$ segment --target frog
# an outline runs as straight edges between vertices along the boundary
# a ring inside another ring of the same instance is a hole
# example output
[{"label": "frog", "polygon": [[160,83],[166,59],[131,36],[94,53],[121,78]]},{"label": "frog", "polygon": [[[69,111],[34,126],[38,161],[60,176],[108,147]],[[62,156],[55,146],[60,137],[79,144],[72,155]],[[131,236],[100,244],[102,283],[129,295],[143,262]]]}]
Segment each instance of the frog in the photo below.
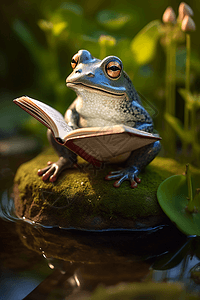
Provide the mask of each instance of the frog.
[{"label": "frog", "polygon": [[[153,133],[154,129],[153,121],[150,115],[143,106],[140,98],[131,80],[128,75],[124,70],[122,61],[116,56],[108,56],[101,60],[92,56],[88,50],[79,50],[72,58],[71,62],[72,72],[66,79],[66,86],[76,92],[77,97],[67,109],[64,116],[65,120],[70,127],[74,130],[78,128],[88,127],[111,126],[121,124],[141,130],[146,132]],[[158,140],[150,144],[126,154],[120,163],[120,169],[109,172],[104,180],[114,180],[114,187],[119,188],[123,182],[128,180],[132,189],[136,188],[141,181],[138,176],[141,172],[157,155],[161,148],[161,142]],[[59,158],[57,162],[48,161],[47,167],[38,170],[38,174],[45,181],[55,182],[63,170],[72,168],[77,165],[77,155],[67,148],[62,145],[57,143],[53,137],[50,130],[48,128],[47,136],[50,143],[58,154]]]}]

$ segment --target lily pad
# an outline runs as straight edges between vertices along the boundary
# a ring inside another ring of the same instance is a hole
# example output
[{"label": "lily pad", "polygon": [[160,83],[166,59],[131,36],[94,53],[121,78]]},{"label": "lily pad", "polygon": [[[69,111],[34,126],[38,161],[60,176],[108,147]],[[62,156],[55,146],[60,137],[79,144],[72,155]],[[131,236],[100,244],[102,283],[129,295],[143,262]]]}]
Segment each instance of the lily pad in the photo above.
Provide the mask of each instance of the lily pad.
[{"label": "lily pad", "polygon": [[[157,191],[157,195],[158,201],[161,207],[165,213],[176,225],[179,229],[181,231],[187,235],[200,235],[200,212],[190,212],[186,209],[189,203],[188,198],[188,187],[187,183],[186,176],[182,175],[175,175],[168,178],[161,183]],[[193,181],[193,191],[197,186],[197,182]]]}]

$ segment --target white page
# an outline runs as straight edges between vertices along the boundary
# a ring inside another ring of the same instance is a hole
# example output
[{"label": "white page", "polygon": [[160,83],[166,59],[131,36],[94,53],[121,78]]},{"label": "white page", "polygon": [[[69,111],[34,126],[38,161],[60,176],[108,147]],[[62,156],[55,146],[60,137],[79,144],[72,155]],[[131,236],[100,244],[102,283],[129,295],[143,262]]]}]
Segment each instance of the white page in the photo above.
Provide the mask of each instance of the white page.
[{"label": "white page", "polygon": [[37,100],[33,99],[29,97],[26,98],[28,98],[45,112],[54,122],[57,127],[59,136],[57,137],[60,137],[62,140],[67,134],[67,133],[71,131],[73,129],[65,122],[64,118],[61,113],[56,110],[48,105],[47,105],[44,103]]}]

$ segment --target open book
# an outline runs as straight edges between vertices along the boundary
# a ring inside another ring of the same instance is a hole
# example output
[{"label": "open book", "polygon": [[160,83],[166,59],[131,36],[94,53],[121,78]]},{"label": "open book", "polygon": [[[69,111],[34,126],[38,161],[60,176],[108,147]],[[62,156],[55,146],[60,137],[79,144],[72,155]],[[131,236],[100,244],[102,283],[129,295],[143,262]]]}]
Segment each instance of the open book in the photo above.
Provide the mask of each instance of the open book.
[{"label": "open book", "polygon": [[62,144],[77,154],[90,163],[96,166],[101,166],[102,162],[108,161],[115,157],[132,151],[161,139],[159,136],[127,126],[123,125],[124,124],[105,127],[93,127],[81,128],[73,130],[65,121],[63,116],[55,109],[39,101],[25,96],[12,100],[19,106],[42,123],[51,130],[54,137],[58,143]]}]

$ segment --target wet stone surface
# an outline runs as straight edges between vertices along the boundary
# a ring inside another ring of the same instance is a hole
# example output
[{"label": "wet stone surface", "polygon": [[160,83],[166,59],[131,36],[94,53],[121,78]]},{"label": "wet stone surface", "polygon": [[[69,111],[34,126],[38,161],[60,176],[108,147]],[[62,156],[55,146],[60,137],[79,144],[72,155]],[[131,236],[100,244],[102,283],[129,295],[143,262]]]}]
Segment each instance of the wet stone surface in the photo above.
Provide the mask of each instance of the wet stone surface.
[{"label": "wet stone surface", "polygon": [[[156,191],[160,183],[166,178],[175,174],[182,174],[186,166],[178,164],[175,160],[158,157],[140,174],[141,182],[136,189],[130,189],[130,182],[124,182],[119,189],[113,187],[113,181],[105,181],[104,179],[107,173],[112,170],[116,170],[119,167],[115,165],[109,165],[101,170],[95,169],[82,160],[78,160],[79,168],[77,169],[66,170],[55,183],[43,182],[37,174],[37,169],[45,167],[47,161],[56,161],[58,157],[49,150],[41,154],[32,160],[24,164],[19,168],[15,177],[14,184],[15,204],[16,214],[21,218],[25,218],[42,224],[46,226],[57,226],[65,228],[73,228],[94,230],[114,228],[141,228],[161,224],[167,220],[157,201]],[[198,172],[196,168],[192,172]]]}]

